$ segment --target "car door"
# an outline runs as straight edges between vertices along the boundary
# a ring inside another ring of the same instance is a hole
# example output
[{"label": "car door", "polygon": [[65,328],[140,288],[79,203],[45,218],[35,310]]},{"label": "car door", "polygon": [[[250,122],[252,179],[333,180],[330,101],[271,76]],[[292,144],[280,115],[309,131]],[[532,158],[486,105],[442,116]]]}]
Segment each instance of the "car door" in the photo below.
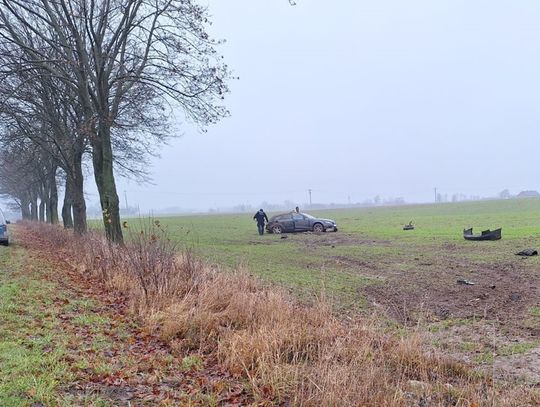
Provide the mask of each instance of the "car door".
[{"label": "car door", "polygon": [[280,225],[282,226],[285,232],[293,232],[294,230],[294,222],[291,215],[281,215],[278,220]]},{"label": "car door", "polygon": [[305,231],[310,230],[310,223],[308,218],[301,214],[295,213],[292,216],[294,223],[294,230],[297,231]]}]

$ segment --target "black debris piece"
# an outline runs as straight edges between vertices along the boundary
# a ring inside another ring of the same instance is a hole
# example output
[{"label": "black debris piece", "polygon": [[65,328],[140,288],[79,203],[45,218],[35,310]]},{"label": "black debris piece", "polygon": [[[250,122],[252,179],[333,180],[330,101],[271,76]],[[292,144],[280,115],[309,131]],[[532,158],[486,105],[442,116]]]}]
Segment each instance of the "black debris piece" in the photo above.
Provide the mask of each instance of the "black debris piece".
[{"label": "black debris piece", "polygon": [[517,253],[516,254],[516,255],[521,256],[534,256],[538,255],[538,251],[534,249],[526,249],[521,251]]},{"label": "black debris piece", "polygon": [[473,234],[473,227],[468,229],[464,229],[463,234],[464,239],[473,241],[494,240],[500,240],[502,236],[502,230],[501,228],[494,230],[485,230],[480,233],[482,234]]}]

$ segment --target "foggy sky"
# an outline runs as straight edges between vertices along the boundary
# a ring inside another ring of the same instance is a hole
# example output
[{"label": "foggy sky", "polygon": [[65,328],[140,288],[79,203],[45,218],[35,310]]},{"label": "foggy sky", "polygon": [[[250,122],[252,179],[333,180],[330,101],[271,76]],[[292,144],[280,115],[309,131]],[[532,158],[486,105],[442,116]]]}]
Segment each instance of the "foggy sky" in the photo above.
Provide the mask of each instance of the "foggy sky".
[{"label": "foggy sky", "polygon": [[[280,203],[287,199],[300,203],[308,201],[307,189],[313,189],[313,202],[357,202],[379,195],[405,198],[409,202],[433,201],[433,187],[444,193],[494,195],[506,187],[516,194],[522,189],[540,189],[538,154],[540,126],[540,3],[536,1],[404,0],[299,0],[293,8],[286,0],[207,0],[213,22],[211,34],[228,42],[219,50],[240,80],[231,82],[232,91],[225,102],[233,115],[202,133],[188,122],[182,126],[183,135],[162,150],[162,158],[153,160],[151,172],[155,185],[141,185],[120,179],[117,186],[123,202],[125,189],[130,205],[138,205],[144,210],[174,207],[205,209],[243,204],[258,205],[263,201]],[[98,202],[92,178],[87,181],[90,201]]]}]

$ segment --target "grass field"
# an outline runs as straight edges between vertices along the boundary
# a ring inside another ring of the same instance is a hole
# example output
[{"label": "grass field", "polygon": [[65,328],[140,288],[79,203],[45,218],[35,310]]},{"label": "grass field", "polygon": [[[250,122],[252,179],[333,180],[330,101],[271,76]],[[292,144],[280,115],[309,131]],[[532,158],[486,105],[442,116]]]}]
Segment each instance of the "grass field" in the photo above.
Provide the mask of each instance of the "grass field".
[{"label": "grass field", "polygon": [[[480,320],[451,317],[412,327],[394,322],[384,314],[375,312],[366,317],[350,313],[344,317],[323,304],[313,307],[300,306],[286,293],[262,286],[244,273],[217,272],[210,266],[186,256],[179,256],[167,242],[151,234],[143,234],[144,244],[111,245],[98,233],[78,238],[56,226],[33,223],[12,226],[13,245],[0,251],[6,258],[1,264],[4,272],[0,277],[0,323],[9,323],[6,332],[0,332],[0,348],[9,350],[0,356],[0,404],[17,405],[155,405],[301,405],[311,406],[360,405],[384,405],[400,407],[416,405],[451,405],[463,407],[493,405],[492,400],[499,399],[499,406],[520,407],[539,405],[540,395],[533,387],[505,380],[499,384],[492,382],[492,367],[506,357],[507,366],[538,350],[538,343],[533,340],[511,343],[503,341],[494,347],[488,331],[490,324]],[[461,352],[473,357],[472,368],[456,361],[452,355]],[[366,310],[373,309],[371,285],[365,285]],[[473,330],[447,335],[453,328]],[[455,339],[454,343],[442,341],[443,337]],[[444,351],[437,353],[430,342]],[[532,317],[540,315],[537,309]]]},{"label": "grass field", "polygon": [[[77,311],[78,319],[89,318],[94,316],[91,310],[92,305],[64,295],[53,282],[46,280],[43,275],[51,271],[40,262],[33,260],[25,250],[11,248],[0,248],[0,349],[0,406],[27,406],[31,405],[64,406],[91,405],[104,407],[110,405],[101,398],[93,395],[78,397],[64,392],[65,387],[77,380],[77,369],[71,366],[67,361],[74,352],[69,348],[73,344],[80,345],[83,341],[63,327],[64,320],[60,317],[71,311],[73,306],[82,305]],[[77,363],[82,366],[89,363],[89,358],[77,353]]]},{"label": "grass field", "polygon": [[[250,214],[173,217],[160,219],[174,239],[211,262],[231,267],[243,266],[250,272],[267,280],[303,290],[320,290],[322,286],[344,306],[364,306],[363,286],[383,284],[394,276],[430,272],[430,263],[439,263],[442,256],[450,262],[464,262],[481,266],[495,264],[526,264],[512,254],[520,249],[540,244],[540,199],[490,201],[469,203],[352,209],[329,211],[312,211],[314,215],[336,219],[340,229],[338,233],[314,234],[293,234],[284,239],[274,235],[258,236],[255,224]],[[503,226],[503,240],[496,242],[466,242],[462,236],[462,229],[473,225],[476,231]],[[527,259],[527,268],[532,269],[540,265],[540,258]],[[416,231],[402,231],[402,225],[414,220]],[[470,277],[468,269],[463,278]]]},{"label": "grass field", "polygon": [[[540,200],[535,199],[512,200],[316,211],[311,214],[337,220],[339,232],[291,234],[284,239],[277,235],[259,236],[251,214],[236,214],[158,218],[175,241],[211,263],[232,268],[240,267],[266,281],[284,286],[306,301],[321,293],[332,300],[337,310],[347,312],[381,310],[392,319],[407,326],[425,322],[425,330],[433,335],[433,342],[470,361],[488,366],[504,357],[513,363],[520,363],[516,358],[537,348],[540,340],[540,257],[522,258],[514,254],[524,248],[540,248]],[[492,242],[470,242],[463,239],[462,232],[465,227],[474,227],[476,231],[503,227],[503,240]],[[412,231],[403,231],[402,226],[412,220],[417,228]],[[472,286],[457,284],[460,278],[474,282]],[[540,383],[540,371],[535,376]]]},{"label": "grass field", "polygon": [[[117,263],[114,259],[127,259],[125,250],[135,250],[135,258],[143,257],[136,246],[116,247],[96,238],[69,243],[69,232],[39,224],[14,226],[14,245],[0,250],[0,323],[9,329],[0,332],[0,406],[46,401],[46,405],[115,405],[131,398],[162,400],[172,397],[204,405],[216,404],[223,391],[204,384],[208,373],[231,381],[231,388],[243,390],[243,386],[214,365],[192,368],[191,356],[177,351],[187,336],[182,321],[202,338],[216,338],[214,332],[222,333],[217,348],[235,350],[222,355],[227,361],[230,355],[247,355],[247,361],[267,345],[269,320],[274,337],[268,344],[291,343],[292,348],[283,348],[284,371],[290,371],[290,352],[296,352],[296,337],[311,338],[314,332],[324,338],[334,331],[328,350],[334,350],[348,334],[347,343],[368,361],[387,339],[397,346],[392,352],[382,354],[410,371],[404,379],[390,367],[393,383],[401,390],[412,386],[423,393],[427,382],[437,381],[456,401],[463,386],[450,377],[433,376],[433,363],[423,365],[424,376],[417,376],[417,362],[432,354],[435,360],[449,360],[443,372],[459,359],[472,366],[466,379],[480,379],[496,394],[523,394],[531,400],[539,400],[540,368],[540,258],[521,258],[513,254],[519,250],[540,245],[540,199],[458,204],[391,207],[314,212],[337,220],[340,232],[258,236],[251,214],[155,218],[180,248],[189,248],[212,265],[222,266],[223,274],[215,274],[205,265],[182,274],[181,267],[172,270],[178,284],[197,284],[196,290],[173,287],[173,294],[160,292],[155,296],[167,306],[156,315],[160,324],[176,353],[172,354],[132,320],[121,315],[125,301],[103,292],[95,282],[104,278],[103,270],[94,261],[104,255],[110,280],[119,282],[118,289],[125,294],[126,285],[141,268],[139,263]],[[335,313],[326,307],[299,307],[289,296],[254,288],[252,280],[241,274],[228,276],[228,269],[239,267],[271,284],[283,286],[307,303],[321,292],[332,301]],[[463,240],[462,229],[471,225],[478,229],[503,227],[503,240],[495,242],[470,242]],[[44,261],[52,245],[65,255],[70,252],[84,265],[75,272],[56,260]],[[140,358],[150,351],[152,367],[141,373]],[[170,307],[166,301],[185,291],[193,295]],[[154,394],[156,376],[174,385]],[[468,388],[468,397],[488,399],[487,392]],[[146,234],[149,249],[160,248],[163,241]],[[513,403],[514,396],[508,396],[505,406],[538,405],[535,401],[527,404]],[[136,220],[129,220],[129,232],[140,233]],[[418,228],[403,232],[402,225],[412,220]],[[339,352],[327,360],[337,361],[336,368],[343,367]],[[376,340],[365,334],[367,328],[376,330]],[[378,373],[371,383],[381,390]],[[236,390],[224,393],[223,397],[237,397]],[[355,377],[360,364],[347,371]],[[187,364],[178,379],[177,366]],[[473,285],[458,284],[461,279],[472,281]],[[334,386],[336,376],[330,375],[328,384]],[[321,349],[308,341],[305,348]],[[326,366],[315,366],[315,372],[325,371]],[[309,319],[313,330],[302,328]],[[132,295],[141,295],[141,289],[133,288]],[[287,319],[276,318],[287,310]],[[275,365],[266,365],[273,376]],[[281,341],[288,331],[292,339]],[[174,250],[168,252],[171,259],[176,257]],[[270,348],[268,355],[275,355],[276,349]],[[348,378],[342,390],[351,386]],[[131,271],[122,278],[117,273]],[[314,388],[325,394],[314,381]]]}]

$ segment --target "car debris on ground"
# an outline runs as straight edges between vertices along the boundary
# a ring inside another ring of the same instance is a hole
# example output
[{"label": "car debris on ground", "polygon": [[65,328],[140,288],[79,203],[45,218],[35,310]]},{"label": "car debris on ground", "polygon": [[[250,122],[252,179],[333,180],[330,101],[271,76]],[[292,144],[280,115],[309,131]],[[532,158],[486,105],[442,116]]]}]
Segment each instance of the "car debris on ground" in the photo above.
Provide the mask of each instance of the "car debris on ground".
[{"label": "car debris on ground", "polygon": [[502,237],[502,227],[495,230],[490,230],[490,229],[482,231],[481,234],[473,234],[473,227],[463,230],[463,236],[465,240],[476,241],[483,241],[500,240]]},{"label": "car debris on ground", "polygon": [[538,255],[538,251],[534,249],[526,249],[521,251],[517,253],[516,254],[516,255],[521,256],[534,256]]},{"label": "car debris on ground", "polygon": [[414,230],[415,227],[414,226],[412,221],[409,222],[409,223],[403,226],[403,230]]}]

